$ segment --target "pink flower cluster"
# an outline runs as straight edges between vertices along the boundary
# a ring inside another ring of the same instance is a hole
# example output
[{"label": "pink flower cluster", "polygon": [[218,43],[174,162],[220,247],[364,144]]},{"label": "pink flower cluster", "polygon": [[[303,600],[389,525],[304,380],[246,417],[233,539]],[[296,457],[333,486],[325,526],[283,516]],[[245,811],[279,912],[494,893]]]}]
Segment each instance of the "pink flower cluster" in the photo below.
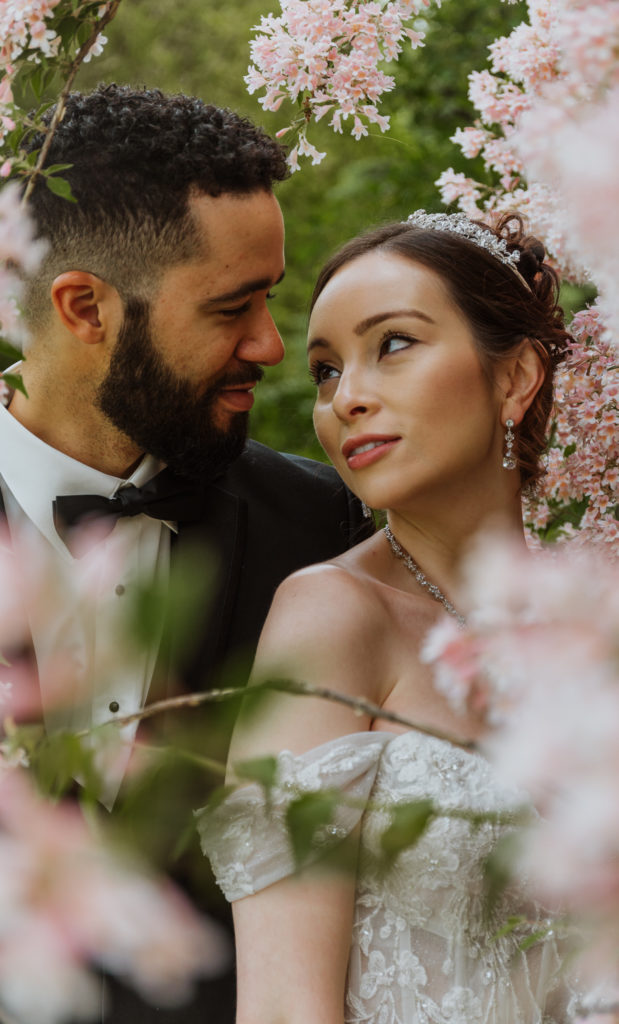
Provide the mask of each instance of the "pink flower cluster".
[{"label": "pink flower cluster", "polygon": [[368,134],[368,124],[375,124],[384,132],[389,128],[389,118],[380,114],[377,105],[383,93],[393,88],[395,80],[380,69],[380,62],[395,60],[402,49],[401,40],[408,39],[414,48],[423,45],[423,33],[405,25],[424,6],[429,6],[430,0],[369,0],[280,0],[282,15],[265,15],[255,29],[259,34],[251,43],[251,64],[245,79],[249,93],[265,88],[260,104],[267,110],[278,110],[285,98],[302,104],[302,117],[278,134],[282,135],[294,128],[298,139],[288,158],[293,171],[297,169],[300,155],[310,157],[315,164],[325,157],[307,140],[307,129],[312,117],[316,122],[330,112],[330,126],[337,132],[343,132],[342,123],[350,118],[352,122],[351,134],[357,139]]},{"label": "pink flower cluster", "polygon": [[47,20],[52,16],[54,9],[62,0],[5,0],[0,7],[0,38],[2,42],[0,53],[0,65],[6,67],[24,55],[26,51],[32,51],[36,59],[41,56],[53,57],[57,54],[60,38],[53,30],[48,27]]},{"label": "pink flower cluster", "polygon": [[[79,18],[78,6],[70,0],[1,0],[0,5],[0,143],[15,126],[13,104],[12,84],[19,67],[25,63],[40,63],[41,59],[53,60],[58,54],[62,38],[55,29],[64,14]],[[107,37],[100,34],[83,60],[87,61],[101,52]],[[0,164],[0,178],[9,177],[13,163],[9,157]],[[107,3],[102,3],[100,13],[105,9]]]},{"label": "pink flower cluster", "polygon": [[[553,189],[530,174],[527,163],[518,147],[518,128],[525,113],[533,107],[548,85],[565,79],[557,22],[561,6],[567,0],[528,0],[529,23],[522,23],[507,37],[501,37],[490,46],[491,70],[473,71],[469,77],[469,98],[480,116],[473,126],[457,130],[451,140],[458,144],[467,158],[482,156],[486,168],[498,174],[499,186],[490,188],[461,173],[457,175],[450,167],[436,182],[445,203],[455,202],[469,217],[490,217],[515,208],[525,215],[531,232],[544,240],[548,251],[563,275],[575,281],[586,276],[582,261],[575,258],[568,244],[563,202]],[[545,124],[544,131],[548,134],[551,126]],[[551,133],[543,140],[547,144]]]},{"label": "pink flower cluster", "polygon": [[598,966],[618,978],[619,918],[619,789],[619,567],[595,551],[566,549],[535,555],[486,537],[476,548],[467,564],[465,591],[459,598],[473,608],[464,631],[450,618],[432,631],[426,643],[425,658],[436,665],[436,686],[456,708],[473,707],[485,716],[490,728],[482,747],[504,779],[529,793],[542,816],[525,838],[524,864],[538,895],[553,905],[563,904],[591,934]]},{"label": "pink flower cluster", "polygon": [[[619,556],[619,520],[614,516],[619,500],[619,376],[617,372],[617,352],[601,317],[599,307],[594,306],[576,314],[571,325],[572,339],[565,362],[559,367],[556,379],[552,439],[545,457],[546,474],[537,490],[524,499],[525,520],[532,535],[542,535],[550,522],[564,519],[559,536],[572,545],[603,544],[610,559]],[[586,505],[579,523],[571,522],[568,512],[575,502]]]},{"label": "pink flower cluster", "polygon": [[[562,538],[572,540],[579,525],[582,540],[604,543],[609,554],[617,551],[617,483],[618,421],[616,347],[619,336],[619,208],[619,122],[615,114],[619,98],[619,5],[613,0],[528,0],[529,21],[491,44],[491,70],[471,73],[469,95],[480,116],[475,125],[458,130],[453,138],[468,159],[481,155],[487,168],[499,175],[499,186],[491,188],[448,168],[437,181],[444,202],[456,204],[471,217],[490,218],[515,208],[526,217],[529,230],[542,239],[558,271],[569,280],[593,280],[601,293],[595,309],[578,315],[572,326],[576,338],[558,375],[555,417],[546,461],[548,473],[537,494],[525,501],[525,513],[533,536],[556,520],[566,520],[560,531]],[[575,515],[576,503],[588,505],[579,524]]]},{"label": "pink flower cluster", "polygon": [[96,966],[123,978],[150,1000],[169,1006],[185,1000],[197,975],[218,972],[227,960],[226,944],[216,926],[197,917],[179,891],[147,874],[143,868],[90,832],[76,804],[53,805],[37,796],[25,771],[0,761],[0,1001],[4,1012],[29,1024],[58,1024],[70,1018],[94,1019],[100,1011],[100,987],[90,968]]},{"label": "pink flower cluster", "polygon": [[531,232],[543,239],[563,277],[580,281],[592,275],[598,286],[609,286],[617,313],[614,328],[619,331],[619,300],[616,269],[617,181],[614,171],[619,153],[615,91],[619,86],[619,11],[614,0],[585,3],[581,0],[528,0],[529,22],[518,25],[509,36],[497,39],[490,47],[491,69],[470,74],[469,97],[480,115],[474,126],[458,130],[453,138],[468,158],[481,155],[487,168],[499,174],[499,186],[491,190],[463,174],[456,176],[450,168],[437,180],[444,202],[456,202],[465,212],[476,216],[517,208],[526,214]]}]

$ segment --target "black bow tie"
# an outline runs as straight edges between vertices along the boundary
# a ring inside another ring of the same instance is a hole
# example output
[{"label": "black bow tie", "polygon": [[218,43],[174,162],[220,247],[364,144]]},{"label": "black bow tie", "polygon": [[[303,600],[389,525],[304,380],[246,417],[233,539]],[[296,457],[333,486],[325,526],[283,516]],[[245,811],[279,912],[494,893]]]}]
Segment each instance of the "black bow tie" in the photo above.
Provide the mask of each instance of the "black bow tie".
[{"label": "black bow tie", "polygon": [[198,520],[201,516],[204,502],[204,487],[202,482],[178,477],[169,469],[165,469],[139,488],[133,485],[122,487],[110,498],[94,494],[57,496],[53,503],[54,523],[59,534],[64,540],[67,530],[89,521],[96,520],[111,531],[119,517],[145,514],[156,519],[177,522]]}]

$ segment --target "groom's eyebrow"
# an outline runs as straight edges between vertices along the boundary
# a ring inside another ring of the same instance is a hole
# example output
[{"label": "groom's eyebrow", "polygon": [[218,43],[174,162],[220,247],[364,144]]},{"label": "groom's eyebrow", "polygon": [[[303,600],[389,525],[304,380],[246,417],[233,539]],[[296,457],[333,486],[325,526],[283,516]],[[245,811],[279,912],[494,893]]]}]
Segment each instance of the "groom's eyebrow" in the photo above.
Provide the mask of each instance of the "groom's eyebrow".
[{"label": "groom's eyebrow", "polygon": [[268,277],[254,279],[244,282],[238,287],[232,291],[210,298],[203,304],[204,308],[211,308],[225,302],[232,302],[258,291],[269,289],[279,284],[284,279],[285,271],[283,271],[275,282]]},{"label": "groom's eyebrow", "polygon": [[373,327],[391,318],[404,317],[420,319],[431,324],[436,323],[433,319],[419,310],[413,309],[400,309],[402,310],[388,311],[375,314],[361,321],[354,329],[354,333],[360,336]]}]

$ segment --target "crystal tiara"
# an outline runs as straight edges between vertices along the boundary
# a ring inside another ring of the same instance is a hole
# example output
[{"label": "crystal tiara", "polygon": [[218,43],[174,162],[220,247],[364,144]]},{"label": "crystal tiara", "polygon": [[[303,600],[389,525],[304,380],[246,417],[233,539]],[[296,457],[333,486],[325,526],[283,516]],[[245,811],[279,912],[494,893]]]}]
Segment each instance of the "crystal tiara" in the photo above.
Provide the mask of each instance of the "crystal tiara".
[{"label": "crystal tiara", "polygon": [[505,239],[499,237],[482,226],[473,222],[463,213],[446,214],[442,213],[429,214],[424,210],[418,210],[409,216],[404,223],[426,230],[441,231],[451,234],[460,235],[479,247],[484,249],[501,262],[507,265],[530,291],[530,286],[517,268],[516,264],[520,256],[519,249],[509,250]]}]

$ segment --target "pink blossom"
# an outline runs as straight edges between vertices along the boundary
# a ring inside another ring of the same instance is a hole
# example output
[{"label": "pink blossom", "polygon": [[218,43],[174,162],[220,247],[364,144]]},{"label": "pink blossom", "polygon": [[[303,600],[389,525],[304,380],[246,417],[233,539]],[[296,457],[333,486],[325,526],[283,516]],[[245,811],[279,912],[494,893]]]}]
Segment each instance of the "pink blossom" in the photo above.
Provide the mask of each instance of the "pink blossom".
[{"label": "pink blossom", "polygon": [[264,15],[255,30],[258,34],[251,44],[252,63],[245,78],[248,91],[266,90],[259,100],[264,109],[277,110],[285,99],[302,101],[303,116],[292,125],[300,138],[287,159],[293,171],[299,168],[299,156],[308,155],[316,164],[316,149],[307,142],[307,124],[331,111],[330,126],[337,132],[342,132],[344,122],[351,118],[351,134],[357,139],[368,134],[367,123],[376,124],[382,132],[389,129],[389,119],[378,113],[377,104],[383,94],[393,88],[395,80],[380,69],[380,62],[398,59],[404,39],[414,48],[423,45],[423,32],[407,27],[406,22],[418,12],[418,4],[410,0],[388,0],[378,3],[348,0],[280,0],[281,15]]},{"label": "pink blossom", "polygon": [[[594,549],[570,547],[533,555],[486,535],[476,545],[466,563],[460,605],[471,609],[465,629],[443,624],[432,631],[425,645],[425,658],[437,666],[437,687],[457,710],[476,708],[486,719],[490,727],[482,746],[504,780],[530,793],[542,817],[526,834],[522,864],[530,883],[544,903],[564,905],[586,929],[592,927],[599,956],[602,942],[616,945],[619,940],[619,706],[619,566]],[[617,962],[605,954],[602,965],[616,971]]]},{"label": "pink blossom", "polygon": [[41,56],[52,57],[57,54],[61,38],[46,24],[60,0],[16,0],[0,4],[0,37],[3,42],[4,61],[5,67],[9,61],[15,61],[29,51],[36,62]]},{"label": "pink blossom", "polygon": [[180,893],[152,877],[141,864],[137,864],[90,833],[76,805],[62,804],[55,806],[38,798],[23,771],[14,767],[0,775],[0,985],[3,1007],[28,1024],[59,1024],[68,1017],[96,1015],[98,987],[88,969],[95,963],[138,987],[147,998],[172,1005],[185,998],[194,979],[201,974],[218,972],[228,955],[218,928],[196,916]]}]

